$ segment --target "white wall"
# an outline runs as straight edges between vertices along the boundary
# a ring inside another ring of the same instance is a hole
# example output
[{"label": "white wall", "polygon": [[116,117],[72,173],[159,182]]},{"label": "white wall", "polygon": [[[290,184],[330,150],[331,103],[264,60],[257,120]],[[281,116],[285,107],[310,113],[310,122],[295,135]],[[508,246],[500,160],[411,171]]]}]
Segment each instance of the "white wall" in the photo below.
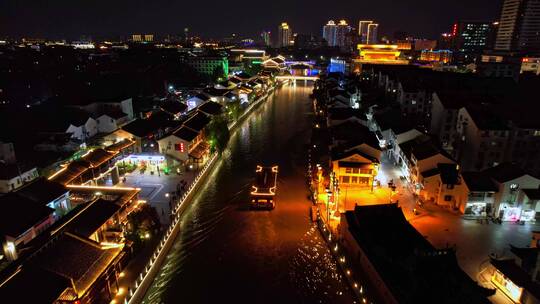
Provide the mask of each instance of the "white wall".
[{"label": "white wall", "polygon": [[118,129],[118,125],[115,119],[110,117],[109,116],[104,114],[104,115],[99,116],[97,119],[98,132],[103,133],[110,133]]},{"label": "white wall", "polygon": [[[168,155],[176,159],[183,161],[187,161],[189,158],[189,153],[190,143],[173,135],[171,135],[158,140],[159,150],[162,154]],[[183,143],[184,147],[184,152],[179,151],[175,150],[175,145],[179,144]]]},{"label": "white wall", "polygon": [[0,180],[0,193],[6,193],[14,190],[24,185],[26,183],[24,182],[29,182],[33,180],[39,176],[37,169],[38,168],[33,168],[29,170],[21,173],[20,175],[12,177],[11,179],[5,180]]}]

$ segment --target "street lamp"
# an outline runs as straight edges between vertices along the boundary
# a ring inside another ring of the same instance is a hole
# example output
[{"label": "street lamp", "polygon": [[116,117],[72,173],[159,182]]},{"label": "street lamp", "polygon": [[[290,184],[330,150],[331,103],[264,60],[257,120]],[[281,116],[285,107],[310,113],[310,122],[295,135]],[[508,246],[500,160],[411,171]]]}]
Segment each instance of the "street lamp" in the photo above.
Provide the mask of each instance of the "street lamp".
[{"label": "street lamp", "polygon": [[327,198],[326,204],[327,218],[327,223],[330,229],[330,211],[329,204],[332,193],[329,187],[326,188]]}]

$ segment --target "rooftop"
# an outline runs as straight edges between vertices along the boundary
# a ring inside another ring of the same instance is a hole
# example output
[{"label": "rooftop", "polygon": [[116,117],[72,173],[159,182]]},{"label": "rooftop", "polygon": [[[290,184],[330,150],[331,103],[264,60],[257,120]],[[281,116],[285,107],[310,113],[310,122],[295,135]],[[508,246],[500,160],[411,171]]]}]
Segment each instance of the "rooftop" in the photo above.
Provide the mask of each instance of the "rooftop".
[{"label": "rooftop", "polygon": [[[0,289],[0,299],[16,299],[16,302],[21,303],[54,303],[67,288],[72,287],[70,280],[58,274],[37,267],[25,266],[4,284]],[[31,286],[31,292],[23,292],[29,288]]]},{"label": "rooftop", "polygon": [[486,297],[489,291],[478,286],[458,265],[455,252],[451,250],[437,250],[406,220],[400,207],[395,204],[387,204],[385,205],[355,206],[354,211],[346,211],[345,216],[349,227],[349,231],[399,303],[490,303]]},{"label": "rooftop", "polygon": [[468,104],[465,108],[473,120],[475,125],[482,130],[509,130],[508,121],[504,118],[503,114],[497,111],[497,107],[491,104],[483,103],[481,104]]},{"label": "rooftop", "polygon": [[176,115],[183,112],[188,108],[185,104],[175,100],[166,100],[160,107],[162,110],[173,115]]},{"label": "rooftop", "polygon": [[462,172],[462,176],[467,187],[469,191],[476,192],[498,192],[498,187],[489,176],[481,172]]},{"label": "rooftop", "polygon": [[373,132],[371,132],[366,126],[356,121],[349,120],[341,124],[330,127],[330,132],[334,140],[347,141],[356,145],[363,143],[365,143],[372,147],[376,149],[380,149],[378,140],[377,139]]},{"label": "rooftop", "polygon": [[223,108],[224,107],[220,104],[212,101],[208,101],[198,107],[198,110],[206,114],[211,115],[218,115],[222,113]]},{"label": "rooftop", "polygon": [[61,184],[54,182],[42,177],[27,185],[20,189],[15,192],[19,195],[23,196],[36,202],[40,204],[45,205],[53,201],[66,194],[69,190]]},{"label": "rooftop", "polygon": [[87,204],[91,204],[86,208],[76,217],[69,223],[69,231],[81,236],[88,238],[94,233],[116,214],[120,210],[120,206],[110,201],[108,201],[101,199],[94,201]]},{"label": "rooftop", "polygon": [[32,264],[36,266],[61,275],[72,280],[79,296],[82,296],[94,282],[109,266],[113,261],[122,251],[122,247],[106,249],[102,249],[99,244],[89,240],[78,237],[68,233],[63,233],[59,239],[43,250],[36,258],[32,260]]},{"label": "rooftop", "polygon": [[108,151],[115,152],[120,152],[129,147],[134,145],[135,143],[135,142],[131,140],[126,138],[111,145],[106,147],[105,149]]},{"label": "rooftop", "polygon": [[482,172],[494,180],[501,183],[507,182],[523,176],[528,173],[517,165],[512,163],[503,163],[499,165],[485,170]]},{"label": "rooftop", "polygon": [[199,133],[187,127],[183,126],[182,127],[175,131],[173,134],[175,136],[186,141],[190,142],[194,139],[199,135]]},{"label": "rooftop", "polygon": [[491,264],[508,278],[516,285],[525,289],[529,292],[533,294],[536,298],[540,298],[540,284],[533,281],[528,273],[523,269],[517,265],[514,259],[500,259],[502,260],[491,259]]},{"label": "rooftop", "polygon": [[399,144],[400,148],[409,160],[410,159],[412,154],[418,161],[423,160],[436,155],[441,154],[450,159],[453,159],[443,150],[438,148],[432,141],[429,136],[423,135],[425,136],[420,136],[406,142]]},{"label": "rooftop", "polygon": [[2,162],[0,162],[0,180],[9,180],[20,175],[25,172],[27,172],[24,170],[29,168],[23,168],[17,164],[6,164]]},{"label": "rooftop", "polygon": [[[332,161],[340,160],[355,155],[359,155],[364,158],[368,159],[371,163],[379,163],[379,160],[369,155],[368,155],[357,149],[354,149],[345,151],[341,149],[337,148],[333,148],[331,152],[331,157]],[[343,163],[344,166],[347,165],[350,167],[355,167],[349,164],[352,162],[348,162],[340,161],[340,167]]]},{"label": "rooftop", "polygon": [[31,228],[47,219],[55,210],[44,205],[40,204],[28,198],[12,192],[0,197],[0,208],[3,212],[0,212],[0,235],[4,234],[13,237],[17,237],[24,233]]},{"label": "rooftop", "polygon": [[374,114],[374,118],[378,125],[381,130],[384,131],[390,129],[397,135],[405,132],[415,128],[415,123],[409,120],[403,113],[399,108],[390,108],[383,111],[378,112]]},{"label": "rooftop", "polygon": [[196,131],[202,131],[210,121],[210,118],[205,114],[201,112],[196,112],[196,114],[187,119],[184,123],[184,126]]}]

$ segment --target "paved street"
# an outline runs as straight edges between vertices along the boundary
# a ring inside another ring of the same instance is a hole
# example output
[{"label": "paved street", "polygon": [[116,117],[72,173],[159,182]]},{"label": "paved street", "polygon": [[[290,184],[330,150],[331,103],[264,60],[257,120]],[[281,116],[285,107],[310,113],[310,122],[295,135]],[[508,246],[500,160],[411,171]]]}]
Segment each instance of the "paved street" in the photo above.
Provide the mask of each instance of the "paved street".
[{"label": "paved street", "polygon": [[[494,253],[500,256],[512,256],[509,250],[509,244],[520,246],[528,246],[532,236],[531,231],[540,230],[540,224],[531,224],[519,225],[511,223],[495,224],[481,224],[474,220],[465,219],[460,215],[445,208],[431,204],[427,204],[420,209],[420,214],[414,215],[412,211],[416,202],[415,198],[399,177],[401,172],[385,156],[382,160],[382,172],[379,176],[381,183],[386,185],[387,181],[391,179],[397,184],[399,192],[393,200],[397,199],[410,223],[436,247],[457,246],[457,256],[460,266],[475,280],[489,288],[494,288],[494,285],[489,282],[492,271],[489,261],[489,255]],[[512,302],[504,295],[498,291],[496,295],[489,299],[495,303],[505,304]]]},{"label": "paved street", "polygon": [[[162,174],[158,176],[157,174],[152,175],[147,172],[142,174],[137,170],[125,176],[126,180],[125,183],[120,183],[119,186],[128,186],[142,188],[139,197],[145,200],[152,206],[156,208],[161,221],[164,225],[168,224],[170,220],[170,210],[169,203],[174,197],[173,193],[177,190],[177,186],[183,179],[188,185],[192,182],[196,175],[196,171],[192,171],[184,172],[180,175],[173,173],[168,175]],[[169,194],[167,198],[167,193]]]}]

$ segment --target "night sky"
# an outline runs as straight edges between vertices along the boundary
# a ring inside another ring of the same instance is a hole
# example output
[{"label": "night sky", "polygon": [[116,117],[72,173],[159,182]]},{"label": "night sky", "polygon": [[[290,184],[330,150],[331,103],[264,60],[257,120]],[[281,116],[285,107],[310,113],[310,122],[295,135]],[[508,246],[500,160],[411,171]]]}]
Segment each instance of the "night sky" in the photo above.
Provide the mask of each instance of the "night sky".
[{"label": "night sky", "polygon": [[380,31],[384,34],[392,35],[395,31],[401,30],[420,37],[435,37],[441,32],[448,31],[453,21],[459,19],[480,19],[493,20],[497,18],[502,0],[459,0],[445,1],[423,0],[310,0],[273,0],[267,1],[239,0],[233,1],[181,0],[0,0],[0,36],[60,38],[76,39],[81,35],[97,37],[109,37],[127,35],[137,32],[160,34],[180,34],[184,27],[189,27],[191,32],[207,38],[216,38],[228,36],[232,33],[249,36],[253,36],[265,29],[275,31],[279,22],[287,20],[295,32],[320,34],[323,25],[327,20],[344,18],[356,27],[359,19],[374,19],[380,23]]}]

